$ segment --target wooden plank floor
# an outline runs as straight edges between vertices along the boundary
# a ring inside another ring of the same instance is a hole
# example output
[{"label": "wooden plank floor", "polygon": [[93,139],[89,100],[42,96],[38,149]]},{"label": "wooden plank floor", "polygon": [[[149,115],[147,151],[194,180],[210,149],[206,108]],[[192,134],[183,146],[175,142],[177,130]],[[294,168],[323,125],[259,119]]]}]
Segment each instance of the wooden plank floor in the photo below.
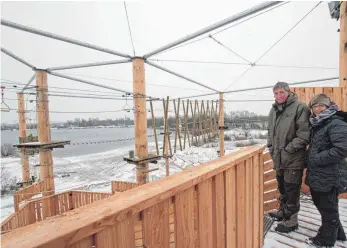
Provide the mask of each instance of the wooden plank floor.
[{"label": "wooden plank floor", "polygon": [[[315,236],[321,224],[321,217],[318,211],[311,200],[310,196],[302,195],[301,198],[301,206],[299,214],[299,229],[295,231],[288,234],[281,234],[274,231],[274,229],[279,222],[274,222],[271,228],[267,234],[265,238],[263,248],[275,248],[282,247],[286,248],[290,247],[301,248],[313,248],[304,242],[307,238]],[[347,199],[339,199],[339,207],[340,219],[344,228],[346,234],[347,232]],[[334,246],[339,248],[343,247],[347,248],[347,242],[342,242],[338,241]]]}]

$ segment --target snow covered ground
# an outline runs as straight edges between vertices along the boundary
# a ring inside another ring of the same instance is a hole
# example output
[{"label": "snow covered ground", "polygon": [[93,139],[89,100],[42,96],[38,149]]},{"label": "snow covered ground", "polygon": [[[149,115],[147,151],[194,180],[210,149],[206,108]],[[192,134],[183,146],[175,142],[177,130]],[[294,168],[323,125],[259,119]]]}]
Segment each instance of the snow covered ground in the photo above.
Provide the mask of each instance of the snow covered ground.
[{"label": "snow covered ground", "polygon": [[[103,192],[111,192],[111,180],[132,182],[136,182],[136,174],[134,165],[126,163],[123,158],[134,146],[124,146],[124,147],[109,151],[84,155],[63,157],[59,157],[53,156],[56,193],[73,189]],[[177,151],[170,160],[170,174],[177,173],[188,167],[192,167],[201,163],[210,161],[218,158],[219,142],[218,139],[216,142],[203,145],[199,147],[191,147],[181,151],[177,147]],[[21,173],[20,158],[14,157],[3,158],[1,162],[5,169],[14,177],[21,178]],[[12,195],[6,195],[1,198],[1,221],[13,212],[13,199]],[[156,164],[149,164],[150,169],[155,168],[159,168],[159,170],[150,173],[150,181],[159,179],[165,176],[165,160],[163,159]],[[237,150],[234,141],[225,141],[225,153],[227,154]],[[31,158],[30,165],[39,164],[39,157],[37,155]],[[39,167],[32,167],[31,169],[38,177],[39,173]],[[155,151],[155,143],[149,143],[149,150]],[[233,134],[238,134],[242,130],[235,130]],[[162,151],[162,143],[159,142],[160,151]],[[264,145],[265,140],[257,140]],[[261,132],[257,130],[253,133]],[[227,131],[228,134],[233,131]],[[249,141],[240,141],[246,143]],[[173,148],[173,140],[172,142],[172,150]]]}]

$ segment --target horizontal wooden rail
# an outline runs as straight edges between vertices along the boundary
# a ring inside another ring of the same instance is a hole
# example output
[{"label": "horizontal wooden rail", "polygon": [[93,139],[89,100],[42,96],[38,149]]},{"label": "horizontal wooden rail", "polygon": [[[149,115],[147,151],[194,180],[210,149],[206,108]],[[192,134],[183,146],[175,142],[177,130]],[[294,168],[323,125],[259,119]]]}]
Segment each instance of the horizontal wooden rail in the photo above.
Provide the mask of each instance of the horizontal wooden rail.
[{"label": "horizontal wooden rail", "polygon": [[250,147],[198,166],[150,183],[123,192],[104,200],[93,203],[68,212],[58,218],[53,218],[6,233],[2,238],[2,247],[47,247],[51,248],[60,247],[103,247],[122,248],[133,247],[139,243],[148,248],[157,247],[170,248],[170,241],[175,243],[175,247],[224,247],[243,247],[248,248],[261,247],[263,240],[263,147]]},{"label": "horizontal wooden rail", "polygon": [[31,185],[21,189],[15,192],[13,196],[14,198],[14,207],[16,212],[19,211],[19,204],[22,202],[30,199],[36,195],[40,194],[48,189],[47,180],[45,181],[41,181],[37,183],[35,183]]},{"label": "horizontal wooden rail", "polygon": [[112,181],[112,191],[113,193],[118,192],[123,192],[139,186],[141,184],[130,182],[116,181]]}]

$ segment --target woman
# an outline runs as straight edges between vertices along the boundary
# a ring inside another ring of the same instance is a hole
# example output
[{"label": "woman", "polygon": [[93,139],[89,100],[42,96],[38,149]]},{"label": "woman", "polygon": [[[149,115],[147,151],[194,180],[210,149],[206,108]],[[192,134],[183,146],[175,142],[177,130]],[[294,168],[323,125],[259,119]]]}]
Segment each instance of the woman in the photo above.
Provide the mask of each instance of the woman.
[{"label": "woman", "polygon": [[337,114],[338,108],[325,94],[319,94],[312,98],[310,105],[312,114],[310,118],[311,130],[310,148],[309,149],[306,183],[310,188],[313,201],[322,217],[322,224],[316,236],[308,240],[309,243],[319,247],[324,246],[334,246],[336,240],[346,241],[346,237],[343,228],[339,219],[338,204],[338,196],[342,191],[342,182],[346,179],[347,161],[346,163],[347,153],[347,124],[342,117]]}]

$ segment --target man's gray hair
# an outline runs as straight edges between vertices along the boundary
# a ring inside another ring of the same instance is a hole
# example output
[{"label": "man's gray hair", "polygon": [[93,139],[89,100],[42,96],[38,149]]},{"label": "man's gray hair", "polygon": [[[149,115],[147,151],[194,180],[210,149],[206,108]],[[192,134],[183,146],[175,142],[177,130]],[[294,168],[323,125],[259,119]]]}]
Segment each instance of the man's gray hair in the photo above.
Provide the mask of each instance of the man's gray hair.
[{"label": "man's gray hair", "polygon": [[290,88],[288,84],[289,83],[283,82],[278,82],[278,84],[277,82],[273,88],[273,91],[275,91],[275,89],[283,89],[288,92],[290,92]]}]

